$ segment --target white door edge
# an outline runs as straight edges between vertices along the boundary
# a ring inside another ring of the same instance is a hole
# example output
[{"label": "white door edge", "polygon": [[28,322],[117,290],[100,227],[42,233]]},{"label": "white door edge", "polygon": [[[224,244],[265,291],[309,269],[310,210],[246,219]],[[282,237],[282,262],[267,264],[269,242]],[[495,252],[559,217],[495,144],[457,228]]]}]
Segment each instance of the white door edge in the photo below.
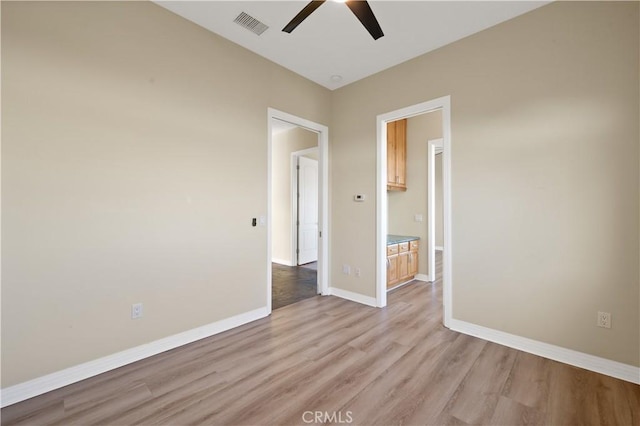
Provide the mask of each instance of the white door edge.
[{"label": "white door edge", "polygon": [[443,138],[426,141],[428,145],[427,158],[428,168],[427,191],[427,203],[428,207],[427,220],[428,224],[427,235],[428,276],[432,282],[436,279],[435,268],[435,253],[436,249],[435,242],[435,155],[443,150]]}]

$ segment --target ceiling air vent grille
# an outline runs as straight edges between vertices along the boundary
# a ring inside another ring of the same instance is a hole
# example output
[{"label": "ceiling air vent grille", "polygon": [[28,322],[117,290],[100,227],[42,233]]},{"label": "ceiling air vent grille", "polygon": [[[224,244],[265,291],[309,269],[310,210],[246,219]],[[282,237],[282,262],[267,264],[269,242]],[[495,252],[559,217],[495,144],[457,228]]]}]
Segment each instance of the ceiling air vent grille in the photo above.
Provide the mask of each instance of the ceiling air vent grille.
[{"label": "ceiling air vent grille", "polygon": [[249,15],[244,12],[242,12],[235,18],[234,22],[243,27],[258,35],[260,35],[270,27]]}]

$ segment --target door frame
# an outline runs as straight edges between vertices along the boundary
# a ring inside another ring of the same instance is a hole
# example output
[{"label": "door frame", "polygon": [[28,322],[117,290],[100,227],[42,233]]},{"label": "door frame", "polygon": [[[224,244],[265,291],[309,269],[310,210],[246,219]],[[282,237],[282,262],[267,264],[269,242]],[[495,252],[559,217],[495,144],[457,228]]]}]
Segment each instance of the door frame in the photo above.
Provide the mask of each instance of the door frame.
[{"label": "door frame", "polygon": [[377,116],[377,191],[376,214],[376,303],[379,308],[387,305],[386,282],[386,251],[388,228],[388,202],[386,186],[387,174],[387,147],[386,138],[387,122],[408,118],[437,110],[442,110],[443,152],[443,210],[444,232],[443,263],[443,323],[446,327],[450,327],[452,315],[452,242],[451,189],[451,96],[447,95],[442,97],[386,113]]},{"label": "door frame", "polygon": [[435,226],[435,162],[436,154],[443,151],[443,138],[427,140],[428,147],[427,160],[428,168],[427,191],[427,219],[428,223],[427,236],[428,270],[427,281],[432,282],[436,280],[435,271],[435,253],[436,249]]},{"label": "door frame", "polygon": [[275,119],[287,122],[306,129],[318,134],[318,150],[319,182],[318,187],[319,195],[318,228],[319,232],[318,245],[318,293],[322,295],[329,295],[329,283],[328,279],[329,261],[328,251],[330,234],[328,207],[329,198],[328,193],[329,187],[328,164],[329,160],[328,141],[328,127],[318,123],[269,107],[267,111],[267,222],[267,287],[266,302],[268,313],[272,312],[272,199],[272,155],[273,151],[272,122]]},{"label": "door frame", "polygon": [[[298,164],[298,158],[314,152],[319,152],[319,146],[309,148],[291,153],[291,210],[292,208],[291,215],[292,219],[291,224],[292,229],[291,236],[291,266],[298,266],[298,257],[297,253],[298,247],[298,228],[297,224],[298,218],[298,203],[299,201],[297,196],[298,188],[298,172],[297,168]],[[320,169],[320,163],[318,162],[319,171]]]}]

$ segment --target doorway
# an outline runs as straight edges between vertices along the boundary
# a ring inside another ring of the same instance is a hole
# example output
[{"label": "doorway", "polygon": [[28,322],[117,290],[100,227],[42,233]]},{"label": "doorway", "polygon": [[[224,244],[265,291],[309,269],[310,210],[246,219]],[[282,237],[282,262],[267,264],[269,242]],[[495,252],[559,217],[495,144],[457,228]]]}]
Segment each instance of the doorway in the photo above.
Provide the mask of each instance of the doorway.
[{"label": "doorway", "polygon": [[328,225],[326,219],[328,215],[328,127],[274,109],[268,108],[268,165],[267,266],[267,304],[269,311],[312,296],[328,294],[327,276],[328,240]]},{"label": "doorway", "polygon": [[[377,117],[377,151],[378,155],[377,178],[377,194],[376,213],[377,221],[376,228],[377,232],[376,255],[377,278],[376,283],[376,304],[380,307],[386,306],[387,302],[386,284],[387,280],[387,252],[388,216],[387,171],[387,123],[439,110],[442,112],[442,144],[443,212],[443,240],[442,263],[443,303],[443,322],[445,326],[449,327],[452,315],[452,302],[451,255],[452,251],[451,200],[451,118],[450,96],[443,97],[383,114]],[[432,268],[428,275],[436,274]]]}]

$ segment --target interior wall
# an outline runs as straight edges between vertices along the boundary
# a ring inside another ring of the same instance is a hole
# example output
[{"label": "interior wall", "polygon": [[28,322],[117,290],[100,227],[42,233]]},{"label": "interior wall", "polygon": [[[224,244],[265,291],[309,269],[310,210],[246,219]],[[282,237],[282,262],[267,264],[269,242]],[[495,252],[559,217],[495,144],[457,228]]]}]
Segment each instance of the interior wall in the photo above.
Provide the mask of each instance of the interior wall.
[{"label": "interior wall", "polygon": [[[418,274],[428,274],[428,252],[427,248],[428,228],[428,212],[427,208],[428,198],[428,147],[427,140],[442,138],[442,112],[438,110],[430,113],[420,115],[407,119],[407,150],[406,175],[407,191],[388,191],[388,230],[389,234],[416,236],[420,238],[420,243],[418,257]],[[423,215],[423,222],[415,221],[415,214]]]},{"label": "interior wall", "polygon": [[291,173],[291,153],[318,146],[318,134],[305,129],[297,127],[273,135],[272,144],[272,261],[292,266],[295,264],[291,246],[292,236],[292,224]]},{"label": "interior wall", "polygon": [[[271,107],[320,123],[329,124],[330,92],[150,2],[2,2],[2,388],[213,322],[267,306],[267,228],[251,226],[251,219],[267,212],[267,107]],[[144,303],[144,318],[130,319],[131,303]]]},{"label": "interior wall", "polygon": [[[372,196],[366,203],[348,203],[352,193],[376,194],[376,116],[450,94],[452,109],[452,218],[453,318],[632,365],[640,366],[639,201],[639,6],[637,2],[555,2],[333,92],[332,101],[332,266],[332,286],[375,298],[376,203]],[[612,329],[596,327],[596,311],[612,312]],[[358,265],[362,270],[362,279],[341,274],[341,264]]]}]

